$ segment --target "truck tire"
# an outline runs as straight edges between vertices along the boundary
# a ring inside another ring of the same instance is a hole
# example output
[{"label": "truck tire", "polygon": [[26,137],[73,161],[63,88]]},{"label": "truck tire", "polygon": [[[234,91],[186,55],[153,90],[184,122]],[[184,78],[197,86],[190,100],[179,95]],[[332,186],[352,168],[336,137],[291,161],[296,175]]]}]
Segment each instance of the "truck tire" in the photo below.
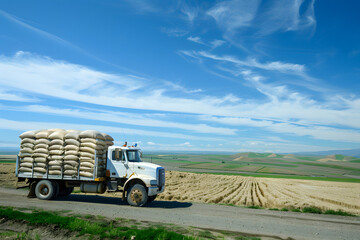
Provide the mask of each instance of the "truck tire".
[{"label": "truck tire", "polygon": [[153,201],[154,201],[157,196],[158,195],[154,195],[152,196],[148,196],[148,198],[147,202],[149,203]]},{"label": "truck tire", "polygon": [[36,185],[35,190],[35,194],[38,199],[45,200],[50,200],[54,195],[56,190],[53,183],[51,181],[47,180],[40,180]]},{"label": "truck tire", "polygon": [[146,190],[144,186],[140,184],[136,184],[132,186],[131,186],[127,192],[127,201],[131,206],[135,206],[139,207],[143,206],[147,203],[148,199],[147,191]]},{"label": "truck tire", "polygon": [[64,192],[61,193],[61,197],[67,197],[68,196],[73,192],[74,188],[75,187],[69,187],[65,188]]}]

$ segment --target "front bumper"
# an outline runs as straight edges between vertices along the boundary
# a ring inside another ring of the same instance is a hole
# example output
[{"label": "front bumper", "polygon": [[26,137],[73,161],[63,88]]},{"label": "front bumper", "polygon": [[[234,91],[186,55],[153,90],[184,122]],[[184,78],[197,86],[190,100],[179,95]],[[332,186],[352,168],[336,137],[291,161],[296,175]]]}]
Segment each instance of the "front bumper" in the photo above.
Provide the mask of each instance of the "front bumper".
[{"label": "front bumper", "polygon": [[161,193],[164,192],[165,186],[160,187],[156,186],[150,186],[148,189],[148,196],[153,196]]}]

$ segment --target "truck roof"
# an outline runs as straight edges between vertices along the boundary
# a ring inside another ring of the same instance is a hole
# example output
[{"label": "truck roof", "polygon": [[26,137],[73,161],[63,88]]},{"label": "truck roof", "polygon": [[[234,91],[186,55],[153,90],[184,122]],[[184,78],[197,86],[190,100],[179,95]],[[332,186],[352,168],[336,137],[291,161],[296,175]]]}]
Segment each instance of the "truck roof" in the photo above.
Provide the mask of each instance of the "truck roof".
[{"label": "truck roof", "polygon": [[120,148],[122,150],[141,150],[140,148],[132,146],[125,146],[127,147],[121,146],[109,146],[108,150],[109,148],[109,150],[113,150],[117,148]]}]

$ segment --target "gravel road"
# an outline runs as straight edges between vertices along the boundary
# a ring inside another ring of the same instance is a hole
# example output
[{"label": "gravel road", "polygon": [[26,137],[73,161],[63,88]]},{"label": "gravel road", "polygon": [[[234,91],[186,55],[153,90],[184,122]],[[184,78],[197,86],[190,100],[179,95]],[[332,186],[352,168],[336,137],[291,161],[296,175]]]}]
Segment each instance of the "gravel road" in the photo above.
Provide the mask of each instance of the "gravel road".
[{"label": "gravel road", "polygon": [[270,237],[282,239],[334,239],[338,240],[343,239],[359,239],[360,233],[360,217],[349,217],[326,215],[322,215],[274,211],[207,204],[161,201],[156,201],[152,203],[147,207],[141,208],[131,207],[117,198],[107,197],[99,195],[89,195],[73,194],[66,198],[49,201],[44,201],[36,199],[28,199],[26,196],[28,191],[3,188],[0,188],[0,205],[5,206],[9,206],[41,209],[53,211],[60,210],[70,210],[74,213],[100,215],[110,218],[124,218],[163,223],[170,223],[180,225],[211,229],[224,230]]}]

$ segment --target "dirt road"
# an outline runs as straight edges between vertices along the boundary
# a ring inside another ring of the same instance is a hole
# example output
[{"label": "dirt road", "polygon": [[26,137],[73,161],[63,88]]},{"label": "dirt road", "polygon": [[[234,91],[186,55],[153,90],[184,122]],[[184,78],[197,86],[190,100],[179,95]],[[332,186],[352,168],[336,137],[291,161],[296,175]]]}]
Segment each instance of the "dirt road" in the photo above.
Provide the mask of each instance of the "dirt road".
[{"label": "dirt road", "polygon": [[360,217],[348,217],[325,215],[318,215],[288,212],[281,212],[258,209],[253,209],[209,204],[163,201],[156,201],[145,208],[139,208],[131,207],[127,205],[119,199],[101,196],[73,194],[66,198],[49,201],[43,201],[36,199],[30,199],[26,198],[27,191],[22,190],[0,188],[0,205],[29,208],[35,208],[47,210],[70,210],[74,213],[100,215],[110,218],[124,218],[163,223],[171,223],[179,225],[192,226],[203,228],[232,231],[267,236],[278,237],[284,239],[288,238],[299,239],[357,239],[360,235]]}]

